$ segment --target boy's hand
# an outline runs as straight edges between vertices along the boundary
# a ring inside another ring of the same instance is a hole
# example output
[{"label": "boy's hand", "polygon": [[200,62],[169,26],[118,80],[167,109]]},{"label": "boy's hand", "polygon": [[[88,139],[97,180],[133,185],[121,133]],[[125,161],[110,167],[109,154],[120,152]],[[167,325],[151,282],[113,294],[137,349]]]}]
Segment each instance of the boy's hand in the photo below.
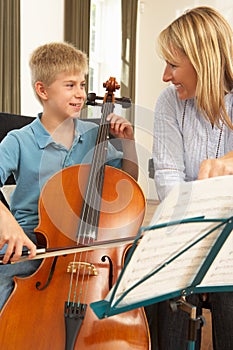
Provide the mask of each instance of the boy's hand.
[{"label": "boy's hand", "polygon": [[138,162],[135,144],[134,135],[134,131],[131,123],[124,118],[114,114],[115,113],[111,113],[107,118],[110,123],[110,132],[114,137],[124,139],[124,141],[122,140],[123,159],[122,164],[122,169],[130,175],[137,181],[138,177]]},{"label": "boy's hand", "polygon": [[114,137],[121,138],[129,139],[134,140],[134,132],[131,123],[124,118],[113,113],[112,113],[108,115],[107,120],[108,121],[110,122],[110,132]]},{"label": "boy's hand", "polygon": [[[7,244],[7,248],[3,259],[3,263],[6,264],[9,260],[14,261],[18,261],[22,253],[23,246],[26,246],[30,251],[29,258],[35,257],[36,253],[36,247],[34,243],[29,239],[8,209],[4,208],[4,204],[0,203],[0,249],[2,249],[5,244]],[[11,257],[13,253],[13,257]]]}]

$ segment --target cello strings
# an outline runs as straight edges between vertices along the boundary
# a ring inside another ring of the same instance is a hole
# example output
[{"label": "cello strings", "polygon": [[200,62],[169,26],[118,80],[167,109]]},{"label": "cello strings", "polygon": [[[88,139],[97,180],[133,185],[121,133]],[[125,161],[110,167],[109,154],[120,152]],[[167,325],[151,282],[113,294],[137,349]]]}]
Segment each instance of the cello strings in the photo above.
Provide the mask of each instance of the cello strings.
[{"label": "cello strings", "polygon": [[[81,216],[78,237],[78,242],[80,242],[82,233],[83,235],[83,239],[82,243],[86,243],[86,238],[88,238],[88,244],[94,242],[94,239],[90,233],[87,237],[85,234],[86,228],[91,229],[95,228],[96,231],[98,225],[99,217],[95,212],[100,210],[101,196],[98,190],[101,190],[103,178],[103,164],[105,160],[104,156],[106,153],[106,146],[108,134],[108,130],[106,121],[106,117],[112,112],[113,107],[113,103],[105,103],[103,108],[104,112],[102,118],[102,125],[100,125],[100,132],[98,133],[97,148],[95,148],[94,153],[98,154],[98,158],[96,155],[92,157],[97,161],[92,166],[91,172],[89,176],[89,180],[87,190],[87,194],[89,194],[88,202],[85,198],[84,205],[84,209]],[[75,303],[77,296],[78,284],[80,284],[78,299],[79,304],[83,294],[84,296],[84,303],[86,299],[89,281],[91,270],[86,264],[82,265],[83,257],[81,256],[85,253],[79,253],[79,262],[77,265],[78,267],[76,273],[76,281],[75,285],[73,289],[73,298],[72,302]],[[70,288],[69,293],[68,302],[70,302],[73,284],[74,274],[74,269],[72,269],[70,281]],[[87,262],[88,252],[86,252],[84,261]],[[85,275],[87,275],[87,280],[86,284],[84,284]],[[76,255],[75,253],[73,262],[75,265],[76,259]],[[83,266],[81,278],[79,282],[81,271],[82,266]],[[97,186],[93,186],[93,180],[96,185]],[[86,286],[84,290],[82,286]],[[85,212],[86,216],[83,216]],[[86,223],[86,218],[88,219]]]},{"label": "cello strings", "polygon": [[[87,225],[92,225],[97,231],[98,223],[98,216],[95,211],[100,209],[100,195],[99,190],[101,189],[100,184],[102,178],[103,180],[103,174],[101,174],[100,170],[102,167],[101,160],[103,163],[104,157],[104,152],[106,147],[105,142],[107,134],[106,133],[106,128],[103,124],[100,127],[100,133],[98,134],[99,138],[97,141],[97,147],[95,150],[96,154],[98,154],[98,158],[96,155],[92,158],[96,161],[93,165],[93,173],[90,174],[91,181],[89,183],[90,188],[92,188],[92,191],[88,191],[89,193],[87,208],[89,212],[87,217],[89,218]],[[89,281],[90,277],[90,270],[88,270],[87,277],[87,281],[85,285],[87,287],[83,290],[80,290],[80,294],[85,293],[84,297],[84,301],[86,301]],[[86,273],[87,266],[85,264],[84,270],[84,274],[83,272],[82,279],[84,280]],[[108,109],[105,104],[104,107],[105,112],[103,116],[110,114],[106,110]],[[95,240],[90,234],[89,236],[89,242]],[[85,261],[88,261],[88,253],[86,253]],[[92,187],[90,185],[92,181]],[[94,206],[94,211],[93,209]]]},{"label": "cello strings", "polygon": [[[106,121],[106,117],[112,112],[113,108],[113,103],[105,103],[104,106],[104,110],[102,118],[102,124],[103,124],[100,128],[100,136],[98,142],[98,146],[100,149],[98,153],[98,157],[94,158],[98,161],[94,165],[95,170],[94,173],[94,181],[96,178],[96,186],[93,186],[94,190],[95,191],[91,191],[91,195],[92,199],[90,197],[90,204],[95,203],[95,208],[100,211],[100,207],[102,195],[102,191],[104,175],[104,164],[106,160],[107,144],[107,138],[109,134],[109,125]],[[99,217],[96,215],[94,210],[92,213],[92,222],[93,226],[97,229],[98,227]],[[86,284],[85,295],[84,301],[87,298],[88,284],[90,277],[88,273],[88,280]],[[87,253],[86,257],[88,255],[88,251]],[[100,171],[101,168],[101,173]]]}]

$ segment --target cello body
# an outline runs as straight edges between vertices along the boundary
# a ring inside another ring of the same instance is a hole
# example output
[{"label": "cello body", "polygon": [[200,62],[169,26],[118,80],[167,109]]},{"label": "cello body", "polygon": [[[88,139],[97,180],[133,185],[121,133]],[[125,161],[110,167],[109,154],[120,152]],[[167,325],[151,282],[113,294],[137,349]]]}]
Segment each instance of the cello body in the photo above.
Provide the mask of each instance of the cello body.
[{"label": "cello body", "polygon": [[[23,278],[15,278],[15,287],[11,295],[0,313],[0,348],[6,350],[74,350],[99,350],[120,349],[127,350],[138,349],[143,350],[150,349],[150,343],[148,327],[143,309],[138,309],[108,318],[100,321],[89,306],[89,303],[105,298],[111,287],[115,282],[122,268],[129,246],[89,251],[84,253],[69,254],[62,256],[43,259],[41,265],[33,275]],[[39,223],[35,231],[44,241],[47,247],[64,247],[77,244],[77,232],[89,174],[89,165],[76,165],[62,170],[53,176],[43,188],[39,202]],[[97,241],[131,236],[135,236],[143,220],[145,208],[145,199],[142,191],[135,180],[121,170],[106,166],[105,172],[98,231]],[[87,306],[80,328],[75,337],[75,343],[71,347],[67,342],[68,334],[67,327],[72,331],[73,323],[67,326],[64,316],[66,309],[65,305],[70,293],[80,296],[80,301]]]}]

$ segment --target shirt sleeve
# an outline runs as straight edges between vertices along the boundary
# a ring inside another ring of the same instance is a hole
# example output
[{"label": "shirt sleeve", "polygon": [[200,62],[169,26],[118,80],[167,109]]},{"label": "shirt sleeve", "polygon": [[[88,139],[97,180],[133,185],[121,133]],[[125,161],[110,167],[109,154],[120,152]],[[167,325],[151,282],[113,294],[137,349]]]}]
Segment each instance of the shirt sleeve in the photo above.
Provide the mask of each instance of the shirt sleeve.
[{"label": "shirt sleeve", "polygon": [[107,165],[109,165],[116,168],[121,169],[122,167],[123,152],[118,150],[109,142],[108,145],[108,150]]},{"label": "shirt sleeve", "polygon": [[158,196],[160,200],[163,200],[168,193],[176,183],[184,181],[185,177],[185,171],[184,154],[182,134],[178,121],[178,115],[182,120],[182,108],[179,107],[175,91],[169,87],[162,92],[158,99],[155,107],[154,122],[153,145],[153,157],[155,172],[154,180]]},{"label": "shirt sleeve", "polygon": [[19,145],[17,140],[10,132],[2,141],[0,144],[0,187],[2,187],[5,183],[8,178],[17,168],[18,161],[19,157]]}]

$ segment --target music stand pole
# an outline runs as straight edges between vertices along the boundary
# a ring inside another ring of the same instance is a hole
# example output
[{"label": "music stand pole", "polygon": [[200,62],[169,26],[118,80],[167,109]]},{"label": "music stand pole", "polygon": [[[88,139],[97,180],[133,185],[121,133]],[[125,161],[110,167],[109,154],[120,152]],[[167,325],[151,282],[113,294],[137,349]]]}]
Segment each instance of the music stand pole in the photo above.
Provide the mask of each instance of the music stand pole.
[{"label": "music stand pole", "polygon": [[177,301],[171,301],[170,304],[172,311],[176,311],[178,307],[180,309],[185,312],[189,314],[189,320],[188,339],[188,343],[187,350],[195,350],[195,344],[197,336],[197,330],[205,324],[205,320],[203,316],[199,314],[198,318],[196,314],[197,313],[196,308],[195,306],[189,303],[185,300],[185,297],[180,297],[182,298]]}]

